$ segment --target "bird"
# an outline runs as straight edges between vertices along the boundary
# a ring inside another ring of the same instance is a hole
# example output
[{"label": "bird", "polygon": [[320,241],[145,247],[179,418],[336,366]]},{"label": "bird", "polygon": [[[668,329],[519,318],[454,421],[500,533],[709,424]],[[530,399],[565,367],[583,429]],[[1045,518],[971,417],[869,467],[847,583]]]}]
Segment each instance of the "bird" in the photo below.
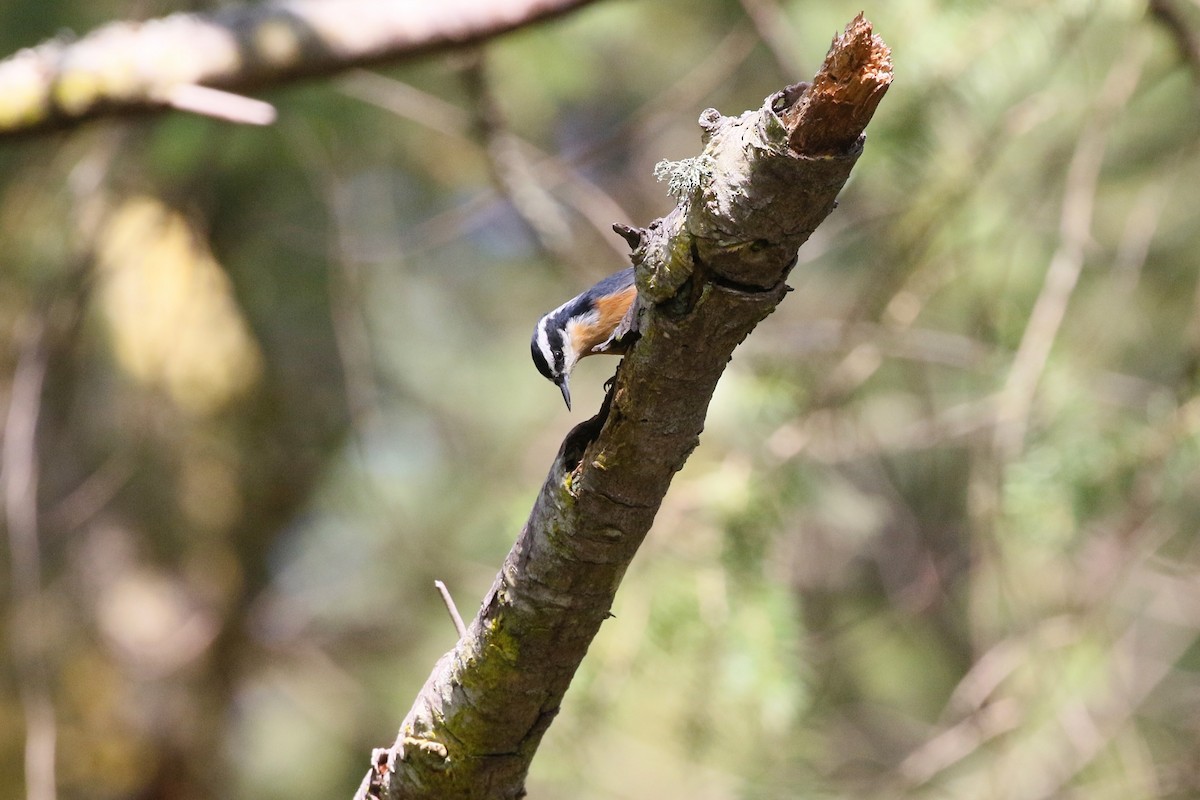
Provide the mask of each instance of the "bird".
[{"label": "bird", "polygon": [[571,410],[569,377],[577,362],[586,356],[603,353],[619,355],[624,354],[632,340],[637,294],[633,268],[628,268],[605,278],[590,288],[542,316],[535,327],[531,343],[532,360],[541,374],[560,388],[566,407]]}]

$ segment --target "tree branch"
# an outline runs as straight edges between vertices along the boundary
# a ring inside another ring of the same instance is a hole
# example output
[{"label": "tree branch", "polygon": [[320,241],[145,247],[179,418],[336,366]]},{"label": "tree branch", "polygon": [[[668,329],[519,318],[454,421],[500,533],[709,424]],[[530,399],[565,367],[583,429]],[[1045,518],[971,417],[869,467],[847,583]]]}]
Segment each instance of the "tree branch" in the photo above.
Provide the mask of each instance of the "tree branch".
[{"label": "tree branch", "polygon": [[404,0],[292,0],[226,8],[207,14],[176,14],[150,21],[110,23],[78,40],[53,40],[0,61],[0,136],[70,127],[95,117],[160,111],[177,105],[181,88],[202,86],[240,92],[282,85],[296,80],[470,44],[582,7],[592,0],[443,0],[437,3],[415,3]]},{"label": "tree branch", "polygon": [[24,712],[25,730],[24,776],[27,800],[55,800],[56,796],[56,745],[58,733],[51,685],[47,672],[47,610],[42,584],[42,558],[39,539],[38,498],[39,466],[37,432],[47,367],[44,318],[25,319],[21,347],[13,377],[0,454],[0,479],[11,562],[13,647],[14,667]]},{"label": "tree branch", "polygon": [[[799,85],[774,94],[761,108],[730,119],[709,108],[700,116],[706,145],[700,157],[667,166],[680,205],[645,229],[620,231],[635,248],[641,337],[623,360],[600,414],[576,427],[564,441],[529,518],[467,633],[437,664],[388,751],[378,751],[358,797],[465,799],[519,798],[532,757],[593,637],[609,613],[618,584],[645,536],[673,478],[697,444],[712,393],[735,347],[784,297],[797,249],[830,211],[862,148],[862,131],[891,79],[890,52],[860,16],[834,44],[813,85],[822,88],[815,99]],[[814,152],[793,147],[819,141]]]}]

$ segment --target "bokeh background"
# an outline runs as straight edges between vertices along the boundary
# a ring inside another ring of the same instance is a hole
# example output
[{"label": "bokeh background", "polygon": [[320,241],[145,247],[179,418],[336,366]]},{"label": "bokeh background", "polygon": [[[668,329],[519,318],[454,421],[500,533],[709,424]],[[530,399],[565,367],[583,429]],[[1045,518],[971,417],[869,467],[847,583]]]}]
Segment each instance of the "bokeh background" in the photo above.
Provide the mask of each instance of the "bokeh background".
[{"label": "bokeh background", "polygon": [[[1194,0],[815,2],[811,0],[600,0],[578,13],[486,46],[269,92],[279,123],[256,130],[175,113],[0,144],[0,381],[5,539],[0,547],[0,799],[52,800],[23,771],[53,749],[61,798],[350,798],[375,746],[387,745],[434,662],[456,639],[432,582],[444,579],[465,613],[474,612],[524,519],[563,434],[596,408],[615,361],[591,358],[576,372],[574,414],[529,362],[528,338],[537,316],[626,262],[611,222],[646,223],[673,205],[652,166],[698,153],[701,110],[736,114],[817,68],[832,36],[862,9],[893,49],[896,75],[839,207],[801,252],[790,296],[735,355],[715,397],[702,443],[675,484],[537,758],[528,784],[532,800],[786,800],[790,798],[1200,798],[1200,321],[1197,280],[1200,248],[1200,8]],[[204,3],[10,0],[0,7],[0,54],[113,20],[146,18]]]}]

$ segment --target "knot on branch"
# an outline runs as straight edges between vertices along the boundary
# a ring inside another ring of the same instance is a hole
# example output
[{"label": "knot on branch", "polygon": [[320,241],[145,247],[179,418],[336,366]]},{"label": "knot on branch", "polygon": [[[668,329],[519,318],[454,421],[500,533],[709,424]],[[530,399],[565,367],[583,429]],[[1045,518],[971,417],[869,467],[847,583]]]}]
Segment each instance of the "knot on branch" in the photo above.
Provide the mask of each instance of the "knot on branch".
[{"label": "knot on branch", "polygon": [[631,249],[631,251],[635,251],[641,244],[646,233],[646,229],[630,227],[621,223],[614,223],[612,227],[614,231],[623,238]]},{"label": "knot on branch", "polygon": [[702,142],[707,143],[720,129],[724,125],[734,121],[733,118],[723,116],[717,109],[709,107],[705,109],[700,116],[698,122],[702,129]]}]

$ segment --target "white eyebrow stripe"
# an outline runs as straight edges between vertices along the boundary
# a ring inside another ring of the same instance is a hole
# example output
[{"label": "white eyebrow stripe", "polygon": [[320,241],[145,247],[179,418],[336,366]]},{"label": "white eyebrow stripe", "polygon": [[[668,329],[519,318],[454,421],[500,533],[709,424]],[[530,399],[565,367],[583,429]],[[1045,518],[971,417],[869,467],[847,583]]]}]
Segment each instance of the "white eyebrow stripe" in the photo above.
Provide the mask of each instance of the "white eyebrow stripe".
[{"label": "white eyebrow stripe", "polygon": [[548,322],[553,314],[548,314],[539,321],[537,332],[537,345],[551,371],[557,373],[559,367],[556,363],[548,340],[548,336],[546,328]]}]

